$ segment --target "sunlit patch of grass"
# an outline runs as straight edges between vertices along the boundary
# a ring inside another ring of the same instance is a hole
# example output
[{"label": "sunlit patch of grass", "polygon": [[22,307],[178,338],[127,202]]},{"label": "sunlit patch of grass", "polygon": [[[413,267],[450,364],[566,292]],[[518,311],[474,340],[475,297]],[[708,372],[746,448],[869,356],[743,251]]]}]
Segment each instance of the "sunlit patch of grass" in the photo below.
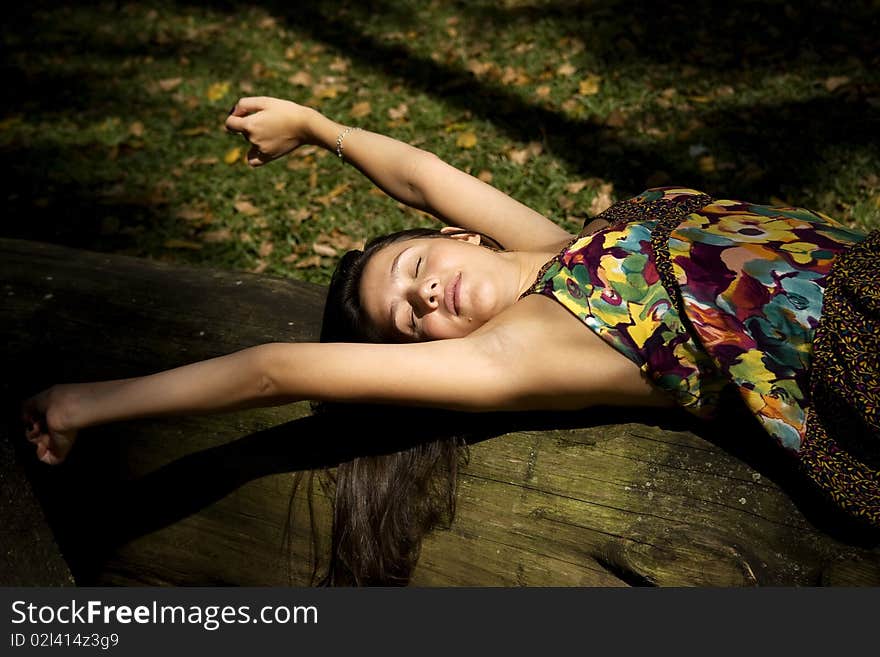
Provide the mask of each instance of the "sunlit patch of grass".
[{"label": "sunlit patch of grass", "polygon": [[[9,102],[0,113],[0,148],[8,165],[2,191],[7,208],[3,234],[169,260],[261,272],[326,283],[342,250],[375,235],[431,221],[376,193],[372,184],[332,155],[314,151],[252,171],[241,160],[247,144],[222,129],[227,112],[240,95],[272,95],[314,105],[332,117],[416,144],[495,185],[574,232],[605,198],[616,200],[650,185],[681,184],[762,202],[775,198],[817,209],[866,230],[880,227],[880,139],[880,62],[872,51],[870,1],[838,10],[821,2],[816,9],[840,24],[820,45],[808,34],[778,32],[779,19],[802,27],[805,8],[768,3],[763,22],[743,9],[702,7],[688,32],[658,32],[637,9],[622,15],[618,3],[479,1],[464,3],[400,1],[375,5],[319,3],[196,6],[162,2],[130,2],[122,5],[39,4],[2,25]],[[665,19],[683,27],[690,18],[673,14]]]}]

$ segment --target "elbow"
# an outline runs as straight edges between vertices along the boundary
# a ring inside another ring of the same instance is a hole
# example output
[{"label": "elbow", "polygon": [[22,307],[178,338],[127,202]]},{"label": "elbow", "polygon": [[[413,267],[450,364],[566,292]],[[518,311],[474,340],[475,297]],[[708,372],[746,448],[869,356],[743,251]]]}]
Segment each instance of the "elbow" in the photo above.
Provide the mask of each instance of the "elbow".
[{"label": "elbow", "polygon": [[274,399],[284,394],[279,376],[283,364],[279,362],[281,358],[281,352],[277,349],[275,344],[266,344],[255,348],[255,363],[256,395],[261,399]]}]

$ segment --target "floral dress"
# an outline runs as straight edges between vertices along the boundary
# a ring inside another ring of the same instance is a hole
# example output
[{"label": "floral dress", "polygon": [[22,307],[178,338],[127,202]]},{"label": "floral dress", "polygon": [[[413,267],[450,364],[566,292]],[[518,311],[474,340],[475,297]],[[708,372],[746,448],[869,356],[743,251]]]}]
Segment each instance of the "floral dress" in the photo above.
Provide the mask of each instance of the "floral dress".
[{"label": "floral dress", "polygon": [[[705,419],[715,416],[724,387],[733,386],[770,436],[793,455],[802,456],[810,410],[813,343],[820,324],[827,281],[837,257],[868,237],[820,213],[793,207],[778,208],[729,200],[717,200],[689,188],[651,189],[632,199],[616,204],[600,216],[611,224],[591,234],[581,234],[542,269],[535,283],[524,295],[536,293],[554,298],[614,348],[628,357],[659,387],[669,392],[683,408]],[[833,464],[830,478],[815,472],[830,466],[811,457],[804,465],[813,479],[834,495],[848,486],[847,500],[836,500],[846,509],[880,523],[880,476],[863,462]],[[873,501],[862,501],[864,488],[875,487]],[[836,448],[835,443],[821,448],[820,461]]]}]

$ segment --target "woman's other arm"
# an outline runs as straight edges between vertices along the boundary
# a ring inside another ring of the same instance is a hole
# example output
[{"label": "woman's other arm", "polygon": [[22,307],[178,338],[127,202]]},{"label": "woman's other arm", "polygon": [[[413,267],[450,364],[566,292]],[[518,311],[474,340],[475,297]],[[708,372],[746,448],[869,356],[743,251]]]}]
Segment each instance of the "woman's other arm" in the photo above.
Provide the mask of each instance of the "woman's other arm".
[{"label": "woman's other arm", "polygon": [[[410,206],[430,213],[446,223],[491,235],[511,250],[531,250],[552,249],[572,236],[542,215],[487,184],[449,165],[430,153],[385,136],[363,130],[346,132],[342,145],[344,157],[390,196]],[[279,157],[306,143],[315,144],[335,153],[338,138],[346,128],[312,109],[274,98],[241,98],[226,123],[230,130],[244,134],[253,145],[248,157],[251,166],[259,166]]]}]

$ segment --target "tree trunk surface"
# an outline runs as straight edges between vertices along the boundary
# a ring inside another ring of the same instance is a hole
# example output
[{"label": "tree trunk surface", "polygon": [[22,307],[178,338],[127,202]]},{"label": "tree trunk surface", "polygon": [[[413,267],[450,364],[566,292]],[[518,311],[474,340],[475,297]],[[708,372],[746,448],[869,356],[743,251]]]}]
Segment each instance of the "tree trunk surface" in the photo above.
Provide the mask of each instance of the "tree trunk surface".
[{"label": "tree trunk surface", "polygon": [[[38,463],[23,436],[17,411],[20,400],[53,383],[125,378],[147,374],[267,342],[317,341],[325,292],[322,287],[275,277],[184,266],[0,238],[0,322],[4,365],[0,508],[6,556],[1,585],[69,584],[90,585],[308,585],[315,552],[325,565],[329,539],[331,491],[320,472],[356,455],[424,437],[421,426],[399,427],[392,410],[365,417],[311,416],[309,403],[215,415],[123,422],[83,431],[70,459],[56,468]],[[412,583],[421,586],[623,586],[880,585],[879,532],[856,524],[834,511],[802,481],[791,462],[734,402],[717,422],[703,423],[677,412],[600,407],[573,414],[445,414],[440,426],[475,434],[459,482],[456,520],[426,537]],[[291,496],[295,472],[317,473],[309,496],[305,483]]]}]

